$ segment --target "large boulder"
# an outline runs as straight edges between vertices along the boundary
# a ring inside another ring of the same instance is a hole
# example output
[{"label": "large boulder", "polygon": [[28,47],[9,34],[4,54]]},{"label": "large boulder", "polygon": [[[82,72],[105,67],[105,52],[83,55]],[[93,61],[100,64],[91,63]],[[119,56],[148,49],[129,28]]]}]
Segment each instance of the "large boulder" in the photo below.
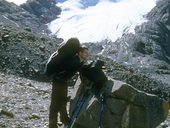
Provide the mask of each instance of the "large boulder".
[{"label": "large boulder", "polygon": [[[157,126],[166,119],[169,109],[169,104],[165,101],[161,100],[161,99],[154,95],[148,94],[144,92],[140,91],[136,89],[130,85],[122,82],[111,79],[107,82],[107,89],[105,89],[108,95],[105,99],[104,108],[102,119],[102,128],[154,128]],[[99,123],[99,119],[101,104],[96,96],[94,96],[92,92],[91,92],[81,111],[79,116],[76,121],[74,128],[97,128]],[[70,111],[71,115],[73,111],[76,103],[77,103],[78,97],[82,94],[86,87],[81,85],[84,85],[82,82],[80,85],[80,81],[79,80],[76,84],[77,89],[79,86],[78,92],[71,97],[75,99],[71,102],[71,107]]]}]

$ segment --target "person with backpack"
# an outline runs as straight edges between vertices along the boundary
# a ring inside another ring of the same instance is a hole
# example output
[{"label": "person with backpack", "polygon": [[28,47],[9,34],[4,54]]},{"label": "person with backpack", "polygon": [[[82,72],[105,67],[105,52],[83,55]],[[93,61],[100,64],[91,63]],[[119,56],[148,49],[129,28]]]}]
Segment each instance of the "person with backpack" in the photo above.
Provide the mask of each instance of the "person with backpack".
[{"label": "person with backpack", "polygon": [[97,98],[101,105],[100,104],[99,121],[99,128],[103,127],[102,126],[102,116],[104,109],[105,98],[109,95],[108,91],[109,92],[111,88],[106,87],[108,83],[108,79],[102,69],[103,69],[105,63],[101,60],[95,60],[90,63],[85,63],[82,67],[80,73],[81,85],[80,85],[75,98],[71,105],[70,115],[70,119],[69,123],[66,128],[74,128],[76,125],[76,121],[81,113],[84,107],[87,107],[87,101],[93,96],[95,96]]},{"label": "person with backpack", "polygon": [[49,117],[49,128],[58,128],[57,124],[58,114],[59,112],[60,114],[60,121],[65,125],[67,125],[69,121],[69,117],[67,113],[66,107],[68,100],[67,96],[68,90],[68,86],[67,81],[74,76],[77,71],[80,71],[82,66],[84,62],[88,57],[89,55],[88,48],[86,47],[81,47],[80,44],[79,40],[76,38],[72,38],[68,40],[65,45],[64,45],[56,52],[51,56],[46,66],[46,72],[47,76],[51,77],[53,81],[52,86],[51,102],[50,106]]}]

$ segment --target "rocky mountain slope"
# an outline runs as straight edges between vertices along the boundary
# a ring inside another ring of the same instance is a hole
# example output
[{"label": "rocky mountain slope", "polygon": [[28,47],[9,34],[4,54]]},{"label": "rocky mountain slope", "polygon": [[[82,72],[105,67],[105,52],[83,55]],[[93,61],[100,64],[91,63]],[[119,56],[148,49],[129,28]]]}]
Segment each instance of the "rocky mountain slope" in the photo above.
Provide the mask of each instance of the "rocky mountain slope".
[{"label": "rocky mountain slope", "polygon": [[[94,54],[103,55],[106,57],[108,57],[112,60],[128,67],[132,67],[134,69],[149,76],[149,77],[162,82],[169,88],[170,84],[170,62],[169,58],[170,56],[169,52],[170,46],[170,21],[169,23],[170,16],[170,12],[169,8],[170,4],[170,0],[161,0],[159,1],[158,1],[156,6],[147,14],[148,21],[139,26],[138,25],[135,29],[135,34],[125,34],[114,42],[108,41],[110,40],[105,40],[96,44],[88,44]],[[170,97],[169,95],[168,93],[168,97]],[[113,73],[114,75],[114,70]]]},{"label": "rocky mountain slope", "polygon": [[51,54],[56,50],[57,50],[58,45],[64,40],[60,39],[55,38],[57,37],[43,35],[37,34],[35,34],[29,31],[21,29],[17,29],[9,26],[1,25],[0,28],[0,47],[1,51],[0,58],[1,63],[0,66],[1,72],[11,73],[14,74],[18,74],[18,75],[32,78],[36,78],[43,75],[44,71],[45,65],[50,55]]},{"label": "rocky mountain slope", "polygon": [[[22,77],[27,77],[36,80],[46,81],[46,77],[43,76],[45,64],[48,58],[58,47],[63,40],[56,37],[47,35],[41,33],[48,33],[47,26],[43,24],[48,22],[45,18],[53,19],[53,16],[49,18],[46,12],[50,11],[47,7],[49,6],[55,10],[53,0],[51,0],[51,4],[44,5],[44,1],[36,0],[38,1],[29,1],[21,7],[3,0],[0,0],[0,71],[6,74],[0,74],[0,97],[2,97],[0,101],[0,127],[8,127],[12,126],[16,127],[43,127],[47,126],[48,118],[48,111],[50,88],[49,83],[45,83],[29,80]],[[86,44],[90,49],[92,53],[91,60],[101,59],[106,62],[105,69],[106,74],[112,78],[126,82],[138,89],[148,93],[155,94],[160,98],[170,101],[170,64],[169,59],[170,55],[169,50],[170,44],[170,21],[169,23],[170,14],[169,10],[170,0],[161,0],[157,5],[147,16],[149,20],[141,25],[136,27],[136,34],[128,34],[119,39],[115,43],[107,40],[94,44],[92,43]],[[168,118],[165,123],[158,128],[163,128],[170,127]],[[37,12],[33,11],[36,7],[41,9]],[[35,6],[31,5],[35,2]]]},{"label": "rocky mountain slope", "polygon": [[[166,49],[162,48],[161,49],[164,40],[162,42],[157,42],[151,38],[146,36],[151,28],[149,26],[143,27],[146,25],[150,25],[152,22],[155,28],[156,26],[156,22],[149,21],[140,26],[136,27],[136,35],[131,34],[125,35],[119,39],[115,42],[111,42],[106,40],[95,44],[86,44],[91,50],[92,55],[91,59],[93,60],[97,57],[105,61],[107,66],[106,73],[113,78],[130,83],[139,89],[146,92],[155,94],[168,100],[170,99],[170,84],[169,80],[170,76],[170,66],[167,59],[168,53],[163,55],[162,53],[166,53]],[[13,24],[5,25],[6,21],[1,20],[0,33],[0,47],[1,51],[0,58],[0,68],[2,72],[11,73],[17,75],[28,77],[34,79],[41,80],[45,79],[43,75],[44,71],[44,68],[50,54],[54,52],[58,47],[62,40],[55,37],[38,34],[34,33],[29,29],[25,29],[13,27]],[[2,7],[12,10],[17,8],[23,10],[22,8],[8,2],[4,2]],[[166,31],[160,32],[160,30],[154,29],[155,33],[161,33],[160,38],[165,39],[163,35],[167,35]],[[152,14],[154,17],[156,10],[162,10],[157,6],[148,14],[148,18]],[[163,9],[169,6],[168,0],[166,1],[162,1],[157,4],[164,3]],[[169,41],[168,43],[169,36],[167,36],[165,44],[169,45]],[[31,6],[28,1],[25,6]],[[160,16],[164,14],[165,11],[161,11]],[[6,14],[7,10],[0,13]],[[99,57],[101,54],[106,57]],[[162,23],[166,25],[166,21]],[[170,13],[167,10],[166,13]],[[97,53],[99,56],[96,56]],[[151,35],[153,33],[149,33]],[[138,82],[138,84],[134,83]],[[26,13],[30,14],[29,12]],[[138,31],[141,30],[141,32]]]},{"label": "rocky mountain slope", "polygon": [[[23,127],[32,128],[48,128],[48,113],[50,101],[51,87],[50,83],[39,82],[27,79],[22,77],[18,77],[13,75],[8,75],[0,73],[0,103],[0,128],[12,128],[10,127],[17,128],[25,128]],[[169,128],[170,126],[170,114],[167,119],[160,125],[156,128]],[[70,96],[74,96],[75,90],[78,88],[70,88],[69,90],[69,94]]]},{"label": "rocky mountain slope", "polygon": [[33,1],[29,1],[26,3],[20,6],[15,5],[14,3],[10,3],[4,0],[0,0],[0,24],[3,25],[9,25],[17,28],[28,29],[31,31],[41,33],[50,33],[50,32],[46,24],[47,23],[48,23],[52,20],[57,17],[58,13],[59,15],[61,11],[59,7],[55,6],[55,1],[45,1],[41,0],[39,1],[35,0]]},{"label": "rocky mountain slope", "polygon": [[[10,3],[4,0],[0,0],[0,50],[1,48],[0,59],[1,61],[0,68],[2,72],[17,74],[21,76],[29,77],[34,78],[44,73],[44,68],[48,58],[52,52],[56,50],[59,44],[64,40],[58,39],[54,36],[49,35],[50,31],[45,23],[48,23],[48,20],[52,21],[51,20],[57,17],[61,10],[56,6],[54,0],[50,1],[29,1],[21,6],[18,6],[13,3]],[[36,12],[36,10],[40,12]],[[53,11],[53,15],[51,14]]]},{"label": "rocky mountain slope", "polygon": [[28,0],[28,1],[20,6],[32,14],[35,14],[33,15],[37,16],[38,20],[39,18],[41,22],[45,24],[48,23],[49,23],[53,20],[57,18],[57,16],[61,13],[61,9],[60,8],[56,6],[56,0]]}]

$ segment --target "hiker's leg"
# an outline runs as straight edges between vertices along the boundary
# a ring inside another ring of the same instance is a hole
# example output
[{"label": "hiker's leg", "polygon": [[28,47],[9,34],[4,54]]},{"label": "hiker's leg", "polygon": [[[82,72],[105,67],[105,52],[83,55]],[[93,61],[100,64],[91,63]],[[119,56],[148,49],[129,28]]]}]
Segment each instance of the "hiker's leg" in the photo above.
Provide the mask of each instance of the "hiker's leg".
[{"label": "hiker's leg", "polygon": [[57,123],[58,113],[60,109],[60,107],[58,93],[57,93],[59,90],[57,83],[53,83],[52,88],[51,101],[49,115],[49,128],[57,128]]},{"label": "hiker's leg", "polygon": [[68,87],[66,84],[64,87],[63,85],[62,92],[61,96],[62,94],[61,102],[60,115],[60,119],[62,123],[67,124],[69,120],[69,119],[67,111],[67,104],[68,100],[67,96],[68,92]]}]

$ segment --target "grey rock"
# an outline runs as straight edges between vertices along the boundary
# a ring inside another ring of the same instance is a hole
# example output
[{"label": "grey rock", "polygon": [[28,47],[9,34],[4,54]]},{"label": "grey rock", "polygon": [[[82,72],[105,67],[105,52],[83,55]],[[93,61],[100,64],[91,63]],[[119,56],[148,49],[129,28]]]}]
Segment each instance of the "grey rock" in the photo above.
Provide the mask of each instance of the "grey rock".
[{"label": "grey rock", "polygon": [[33,120],[38,119],[42,118],[37,114],[35,113],[31,115],[27,117],[26,116],[26,120],[30,120],[35,119]]},{"label": "grey rock", "polygon": [[10,118],[14,118],[14,114],[13,113],[3,109],[0,109],[0,115],[4,115],[10,117]]},{"label": "grey rock", "polygon": [[2,37],[2,41],[6,42],[9,41],[9,37],[11,37],[7,34],[4,34]]},{"label": "grey rock", "polygon": [[[110,79],[106,86],[110,86],[107,88],[111,88],[106,92],[109,94],[105,99],[104,108],[102,119],[102,127],[105,128],[154,128],[157,126],[166,119],[169,109],[169,103],[162,100],[157,97],[157,96],[149,94],[142,92],[127,84],[122,82],[111,79]],[[92,97],[93,93],[92,93],[85,103],[84,107],[83,107],[74,127],[77,128],[91,128],[98,127],[99,122],[100,104],[100,100],[93,96]],[[76,94],[75,100],[77,100],[79,95],[81,91],[78,91],[79,94]],[[77,101],[73,101],[72,104],[74,106],[76,102]],[[84,85],[82,82],[81,88],[82,90]],[[81,83],[76,83],[79,84]]]},{"label": "grey rock", "polygon": [[33,87],[34,89],[34,85],[31,84],[33,83],[28,82],[27,84],[26,82],[26,86]]},{"label": "grey rock", "polygon": [[24,27],[26,28],[23,30],[29,31],[27,32],[32,32],[32,29],[28,27]]},{"label": "grey rock", "polygon": [[42,45],[38,48],[42,51],[45,51],[45,47],[46,46]]}]

